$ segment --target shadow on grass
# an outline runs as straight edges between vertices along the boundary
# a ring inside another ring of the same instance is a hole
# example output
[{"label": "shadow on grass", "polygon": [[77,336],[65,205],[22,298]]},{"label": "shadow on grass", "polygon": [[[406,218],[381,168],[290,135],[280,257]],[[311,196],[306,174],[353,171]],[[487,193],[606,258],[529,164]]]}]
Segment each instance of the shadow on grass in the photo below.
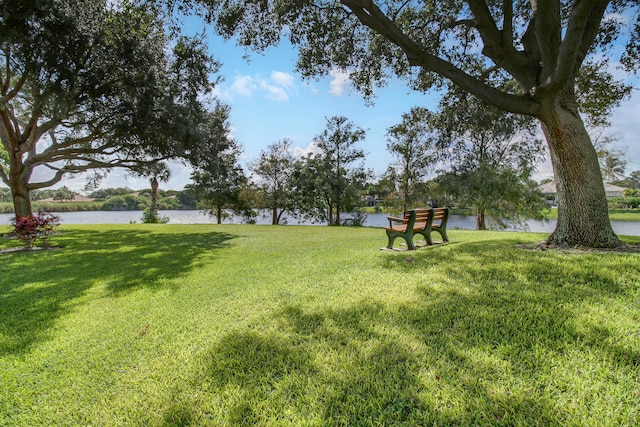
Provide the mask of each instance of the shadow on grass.
[{"label": "shadow on grass", "polygon": [[[203,371],[194,374],[194,388],[218,399],[219,415],[215,422],[232,425],[277,424],[360,425],[578,425],[593,422],[592,416],[611,425],[623,425],[634,417],[633,403],[612,408],[606,402],[628,394],[639,379],[640,352],[631,341],[616,344],[619,333],[596,319],[576,319],[586,307],[596,306],[629,293],[638,293],[638,284],[626,287],[627,279],[640,276],[637,257],[619,258],[613,263],[597,257],[592,260],[598,268],[582,268],[564,255],[522,253],[506,242],[458,244],[454,251],[440,251],[445,247],[413,252],[409,263],[406,254],[391,255],[385,262],[387,268],[403,270],[430,268],[452,276],[451,283],[411,283],[406,288],[415,295],[409,301],[395,304],[369,299],[345,308],[307,309],[300,305],[285,305],[264,323],[275,323],[277,332],[235,331],[226,335],[206,354]],[[165,415],[165,421],[206,422],[198,405],[174,405]],[[580,363],[595,363],[600,371],[593,379],[575,373],[587,368]],[[597,389],[600,396],[594,401],[589,389]],[[583,404],[594,405],[594,416]],[[576,377],[587,384],[575,386]]]},{"label": "shadow on grass", "polygon": [[59,317],[72,308],[75,299],[97,284],[104,286],[115,297],[139,288],[161,289],[167,286],[167,279],[179,277],[199,265],[204,254],[209,260],[216,251],[226,247],[227,241],[235,237],[228,234],[216,232],[185,234],[175,234],[137,230],[111,230],[102,232],[90,231],[74,231],[59,235],[55,243],[64,246],[58,250],[4,254],[0,259],[0,354],[22,353],[33,344],[47,337],[48,331]]}]

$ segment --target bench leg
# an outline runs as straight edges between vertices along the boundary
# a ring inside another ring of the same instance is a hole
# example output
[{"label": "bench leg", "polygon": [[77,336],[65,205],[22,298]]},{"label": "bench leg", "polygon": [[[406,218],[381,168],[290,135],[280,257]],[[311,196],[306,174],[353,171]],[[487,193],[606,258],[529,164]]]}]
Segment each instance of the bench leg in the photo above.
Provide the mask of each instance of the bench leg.
[{"label": "bench leg", "polygon": [[427,245],[433,245],[433,242],[432,237],[430,232],[426,230],[422,230],[424,231],[417,231],[416,234],[418,234],[422,235],[425,239],[427,243]]},{"label": "bench leg", "polygon": [[442,229],[439,227],[435,227],[434,226],[433,231],[436,231],[441,235],[443,242],[449,242],[449,240],[446,232],[446,228]]},{"label": "bench leg", "polygon": [[397,235],[393,236],[391,234],[387,233],[388,237],[388,243],[386,247],[388,249],[393,249],[393,243]]},{"label": "bench leg", "polygon": [[396,238],[400,237],[400,238],[404,239],[407,244],[408,249],[411,250],[415,250],[415,246],[413,243],[413,239],[411,238],[409,239],[405,234],[395,233],[387,233],[388,239],[387,249],[393,249],[393,244]]}]

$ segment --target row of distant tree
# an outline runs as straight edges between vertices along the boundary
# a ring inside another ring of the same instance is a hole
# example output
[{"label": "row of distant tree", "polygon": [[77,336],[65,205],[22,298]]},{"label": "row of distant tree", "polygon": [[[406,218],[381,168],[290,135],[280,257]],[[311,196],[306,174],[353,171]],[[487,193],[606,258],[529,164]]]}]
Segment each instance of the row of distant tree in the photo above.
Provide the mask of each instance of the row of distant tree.
[{"label": "row of distant tree", "polygon": [[[285,138],[269,146],[249,167],[249,176],[238,163],[242,148],[229,134],[228,108],[217,108],[215,124],[219,131],[210,143],[218,155],[204,157],[191,177],[194,182],[181,191],[159,191],[159,182],[168,181],[171,173],[164,163],[156,163],[135,170],[135,174],[149,178],[151,188],[133,195],[129,188],[99,189],[87,195],[102,202],[102,210],[150,209],[157,216],[157,209],[185,209],[204,208],[220,222],[231,212],[243,216],[249,221],[255,216],[254,208],[270,209],[273,224],[280,224],[285,214],[332,225],[342,225],[341,213],[362,206],[366,196],[390,211],[400,211],[427,204],[452,205],[474,209],[478,229],[486,229],[489,217],[497,228],[508,222],[540,217],[545,204],[532,175],[545,153],[542,142],[535,138],[535,123],[529,119],[497,110],[461,93],[457,99],[449,98],[442,102],[437,113],[418,106],[402,116],[402,121],[387,130],[387,148],[393,160],[384,174],[378,177],[365,167],[365,154],[361,147],[366,139],[366,132],[345,117],[337,116],[327,118],[325,129],[315,137],[316,151],[298,159],[293,158],[291,142]],[[599,154],[605,175],[626,187],[635,188],[640,185],[640,171],[632,172],[629,177],[623,177],[625,161],[623,152],[610,149],[611,138],[600,139]],[[36,190],[31,193],[32,200],[51,198],[59,201],[72,200],[76,194],[66,187],[53,190]],[[0,189],[0,198],[10,200],[9,191]],[[612,164],[618,167],[607,171]]]}]

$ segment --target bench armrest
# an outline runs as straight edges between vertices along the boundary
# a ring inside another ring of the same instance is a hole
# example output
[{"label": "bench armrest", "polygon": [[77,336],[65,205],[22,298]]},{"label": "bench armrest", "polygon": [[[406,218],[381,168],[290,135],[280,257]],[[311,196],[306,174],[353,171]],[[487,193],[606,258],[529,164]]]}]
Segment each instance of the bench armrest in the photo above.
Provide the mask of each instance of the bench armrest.
[{"label": "bench armrest", "polygon": [[392,227],[393,227],[393,222],[397,222],[406,223],[408,222],[408,220],[404,218],[400,218],[387,216],[387,218],[389,221],[389,226]]}]

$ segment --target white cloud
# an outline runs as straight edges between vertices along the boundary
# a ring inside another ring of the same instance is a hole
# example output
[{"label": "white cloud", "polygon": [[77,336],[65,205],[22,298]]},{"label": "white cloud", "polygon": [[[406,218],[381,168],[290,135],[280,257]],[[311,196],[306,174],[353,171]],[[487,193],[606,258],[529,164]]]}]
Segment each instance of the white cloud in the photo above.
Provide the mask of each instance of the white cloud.
[{"label": "white cloud", "polygon": [[265,80],[260,82],[260,88],[266,98],[279,102],[284,102],[289,100],[289,96],[283,87],[274,85],[267,81]]},{"label": "white cloud", "polygon": [[[291,94],[297,93],[294,76],[284,72],[276,71],[272,71],[269,78],[265,78],[257,76],[241,75],[236,76],[229,92],[237,93],[247,97],[253,96],[254,92],[259,91],[265,98],[279,102],[284,102],[289,100]],[[218,93],[225,95],[227,99],[232,98],[230,94],[221,89]]]},{"label": "white cloud", "polygon": [[254,80],[251,76],[243,75],[239,75],[235,77],[234,82],[231,87],[232,91],[248,97],[252,95],[254,90],[258,87]]},{"label": "white cloud", "polygon": [[295,159],[299,159],[306,156],[311,153],[315,154],[319,154],[322,152],[321,151],[317,146],[315,141],[313,141],[305,148],[304,148],[296,146],[293,148],[293,156]]},{"label": "white cloud", "polygon": [[333,78],[330,82],[330,86],[329,93],[340,98],[344,92],[345,88],[350,84],[350,76],[349,72],[332,69],[329,74]]},{"label": "white cloud", "polygon": [[271,76],[271,80],[278,85],[285,88],[294,88],[295,79],[294,76],[284,72],[272,71]]}]

